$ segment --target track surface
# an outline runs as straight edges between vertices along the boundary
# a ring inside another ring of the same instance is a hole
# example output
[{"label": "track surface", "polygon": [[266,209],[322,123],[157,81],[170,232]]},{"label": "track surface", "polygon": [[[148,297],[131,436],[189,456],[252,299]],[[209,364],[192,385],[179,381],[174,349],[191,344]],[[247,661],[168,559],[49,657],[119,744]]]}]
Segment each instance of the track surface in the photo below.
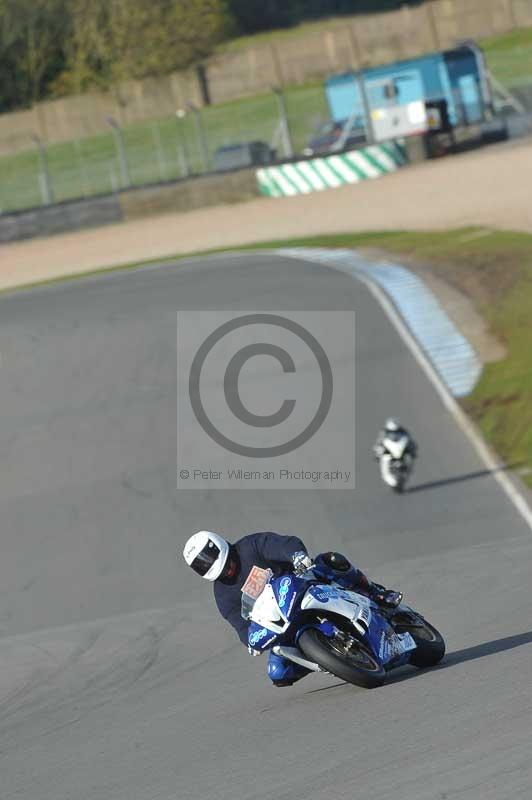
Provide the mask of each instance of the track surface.
[{"label": "track surface", "polygon": [[[2,518],[0,580],[0,800],[244,800],[346,797],[404,800],[529,800],[532,790],[531,592],[532,535],[439,401],[435,391],[369,292],[350,278],[321,267],[267,255],[213,259],[102,277],[0,299],[0,506]],[[358,330],[357,395],[357,488],[355,492],[175,491],[175,313],[177,308],[286,309],[356,309]],[[234,537],[258,528],[300,532],[311,549],[340,548],[381,581],[399,587],[446,635],[449,655],[441,668],[425,673],[407,669],[378,691],[364,692],[324,676],[312,676],[290,689],[272,689],[264,674],[265,659],[250,659],[215,612],[209,588],[174,558],[190,530],[210,526]],[[423,449],[412,493],[397,498],[382,487],[369,452],[378,425],[392,411],[413,426]]]}]

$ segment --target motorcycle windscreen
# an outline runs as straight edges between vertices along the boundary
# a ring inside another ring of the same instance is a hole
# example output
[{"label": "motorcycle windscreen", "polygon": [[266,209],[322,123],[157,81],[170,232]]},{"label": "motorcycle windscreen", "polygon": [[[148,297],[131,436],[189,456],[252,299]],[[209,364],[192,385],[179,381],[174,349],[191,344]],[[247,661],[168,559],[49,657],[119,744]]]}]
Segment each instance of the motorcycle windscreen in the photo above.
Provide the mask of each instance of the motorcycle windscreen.
[{"label": "motorcycle windscreen", "polygon": [[242,594],[241,607],[241,616],[246,620],[250,619],[254,606],[256,602],[273,576],[273,572],[269,569],[263,569],[257,566],[253,566],[241,590]]}]

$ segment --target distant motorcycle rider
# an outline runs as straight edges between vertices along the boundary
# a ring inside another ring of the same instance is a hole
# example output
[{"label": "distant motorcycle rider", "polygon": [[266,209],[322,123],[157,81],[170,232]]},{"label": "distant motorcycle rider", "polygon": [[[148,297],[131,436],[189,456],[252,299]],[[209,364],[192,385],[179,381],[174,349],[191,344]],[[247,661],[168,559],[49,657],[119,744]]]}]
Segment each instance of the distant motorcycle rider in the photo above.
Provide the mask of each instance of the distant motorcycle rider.
[{"label": "distant motorcycle rider", "polygon": [[400,439],[405,436],[408,438],[409,442],[405,452],[409,453],[412,458],[416,458],[418,450],[417,444],[408,430],[395,418],[390,418],[386,420],[384,428],[379,433],[373,449],[375,456],[379,460],[387,451],[385,441],[387,438],[396,439]]},{"label": "distant motorcycle rider", "polygon": [[[231,545],[219,534],[208,531],[199,531],[191,536],[186,543],[183,552],[184,560],[194,571],[207,580],[214,582],[214,597],[220,613],[233,627],[252,656],[261,654],[248,644],[248,621],[241,616],[241,590],[253,566],[271,569],[275,577],[287,572],[303,575],[312,565],[312,561],[301,539],[272,532],[250,533]],[[325,553],[318,557],[338,574],[339,582],[346,588],[351,588],[364,594],[383,606],[393,608],[401,602],[401,593],[388,590],[381,585],[370,582],[364,574],[339,553]],[[268,663],[268,675],[275,686],[288,686],[308,674],[308,670],[270,651]]]}]

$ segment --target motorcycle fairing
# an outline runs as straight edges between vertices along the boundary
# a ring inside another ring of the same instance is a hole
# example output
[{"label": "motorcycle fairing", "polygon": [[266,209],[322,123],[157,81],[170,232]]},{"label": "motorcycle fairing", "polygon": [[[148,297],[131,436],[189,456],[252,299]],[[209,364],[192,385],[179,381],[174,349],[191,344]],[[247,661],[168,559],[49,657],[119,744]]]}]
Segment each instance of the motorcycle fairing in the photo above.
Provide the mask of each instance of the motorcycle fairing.
[{"label": "motorcycle fairing", "polygon": [[[355,592],[332,585],[317,584],[309,588],[301,604],[301,610],[317,609],[342,616],[351,622],[382,666],[393,663],[395,667],[408,661],[410,651],[417,647],[409,633],[397,634],[389,623],[379,613],[375,613],[376,607],[368,598]],[[322,623],[305,626],[319,628],[328,637],[335,635],[337,629],[329,623],[328,627]]]},{"label": "motorcycle fairing", "polygon": [[[273,640],[284,634],[292,622],[291,613],[298,593],[307,588],[309,582],[292,575],[286,575],[272,581],[265,587],[259,598],[255,602],[253,608],[253,616],[248,629],[248,643],[256,649],[263,650],[267,648]],[[270,635],[261,635],[261,630],[266,630]]]},{"label": "motorcycle fairing", "polygon": [[351,622],[360,634],[365,635],[367,631],[372,616],[370,599],[353,591],[344,589],[334,585],[324,584],[315,584],[309,588],[304,597],[301,604],[302,611],[317,610],[332,612],[344,617]]},{"label": "motorcycle fairing", "polygon": [[394,459],[401,460],[409,443],[408,436],[403,435],[398,439],[388,435],[383,441],[383,445]]},{"label": "motorcycle fairing", "polygon": [[[346,618],[383,666],[397,666],[408,662],[409,652],[417,647],[409,633],[397,634],[389,623],[379,612],[379,608],[369,598],[354,591],[345,589],[336,585],[312,583],[292,575],[285,575],[272,581],[264,590],[255,603],[248,631],[248,643],[255,649],[263,651],[280,639],[280,644],[287,645],[286,633],[291,624],[297,626],[292,641],[296,642],[303,631],[309,628],[320,630],[329,639],[339,632],[333,620],[327,618],[328,614]],[[291,615],[297,597],[302,595],[300,610],[304,613],[309,611],[320,612],[310,621],[300,620],[301,624],[297,625],[299,613]]]},{"label": "motorcycle fairing", "polygon": [[302,633],[311,628],[321,631],[326,637],[331,638],[337,633],[337,627],[325,618],[324,620],[319,620],[303,625],[298,628],[295,640],[297,643]]},{"label": "motorcycle fairing", "polygon": [[389,666],[399,666],[408,662],[410,652],[417,647],[412,637],[407,633],[401,634],[397,634],[387,620],[382,617],[378,614],[373,614],[366,638],[366,642],[370,647],[374,655],[384,667]]}]

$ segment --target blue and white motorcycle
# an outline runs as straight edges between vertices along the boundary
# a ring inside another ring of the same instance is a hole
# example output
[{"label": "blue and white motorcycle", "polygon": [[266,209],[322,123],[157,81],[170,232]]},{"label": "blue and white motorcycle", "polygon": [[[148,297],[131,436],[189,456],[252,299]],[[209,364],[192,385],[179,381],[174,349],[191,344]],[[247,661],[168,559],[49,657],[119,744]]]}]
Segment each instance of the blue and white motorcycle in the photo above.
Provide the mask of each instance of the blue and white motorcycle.
[{"label": "blue and white motorcycle", "polygon": [[248,637],[251,647],[263,651],[272,648],[275,653],[311,671],[328,673],[360,687],[372,688],[382,685],[388,671],[407,664],[422,668],[434,666],[444,657],[445,643],[440,633],[417,612],[403,603],[393,609],[382,608],[361,593],[343,587],[337,580],[338,576],[325,565],[319,555],[310,570],[303,576],[288,574],[274,577],[270,570],[257,570],[252,588],[242,594],[242,616],[250,622]]}]

